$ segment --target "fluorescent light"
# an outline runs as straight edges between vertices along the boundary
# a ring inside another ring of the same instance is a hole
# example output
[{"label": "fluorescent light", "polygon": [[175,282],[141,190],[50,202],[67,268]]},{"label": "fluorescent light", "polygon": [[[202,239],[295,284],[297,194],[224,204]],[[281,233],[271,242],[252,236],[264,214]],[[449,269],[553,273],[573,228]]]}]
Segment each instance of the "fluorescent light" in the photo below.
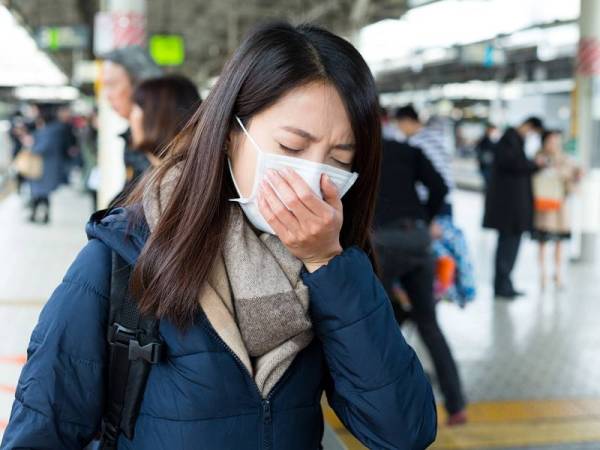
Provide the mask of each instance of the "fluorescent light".
[{"label": "fluorescent light", "polygon": [[15,88],[15,97],[25,100],[68,101],[74,100],[79,97],[79,90],[70,86],[21,86]]},{"label": "fluorescent light", "polygon": [[[579,17],[579,2],[574,0],[442,0],[409,11],[398,20],[386,20],[364,27],[359,34],[359,48],[371,67],[380,66],[383,61],[397,60],[411,57],[416,51],[431,48],[446,48],[491,39],[501,34],[510,34],[522,29],[544,23],[575,20]],[[572,41],[575,35],[571,26],[556,33],[556,40]]]},{"label": "fluorescent light", "polygon": [[39,50],[34,40],[24,28],[18,24],[14,17],[5,6],[0,5],[0,42],[4,43],[0,47],[0,86],[47,85],[65,85],[68,81],[66,76],[50,59],[45,53]]}]

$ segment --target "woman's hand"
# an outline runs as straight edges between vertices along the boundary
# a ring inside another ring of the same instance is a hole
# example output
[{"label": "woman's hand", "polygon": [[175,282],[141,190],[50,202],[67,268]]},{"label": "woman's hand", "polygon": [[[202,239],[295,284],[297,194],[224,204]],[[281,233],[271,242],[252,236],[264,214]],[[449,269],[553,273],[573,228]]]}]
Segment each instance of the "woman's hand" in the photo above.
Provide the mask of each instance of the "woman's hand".
[{"label": "woman's hand", "polygon": [[[302,260],[308,271],[312,272],[325,265],[334,257],[342,252],[339,238],[343,220],[343,207],[336,187],[327,175],[322,175],[320,184],[323,195],[323,201],[318,197],[301,177],[293,170],[287,168],[279,171],[269,170],[267,174],[270,184],[264,180],[261,183],[258,202],[261,213],[280,239],[293,255]],[[274,192],[273,186],[279,195]]]}]

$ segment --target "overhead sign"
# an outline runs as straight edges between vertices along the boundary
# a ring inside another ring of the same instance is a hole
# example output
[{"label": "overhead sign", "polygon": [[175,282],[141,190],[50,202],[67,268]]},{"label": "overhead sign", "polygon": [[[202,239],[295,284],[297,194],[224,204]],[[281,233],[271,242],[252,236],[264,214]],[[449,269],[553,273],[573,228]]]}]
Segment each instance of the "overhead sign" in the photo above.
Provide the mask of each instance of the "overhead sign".
[{"label": "overhead sign", "polygon": [[460,49],[460,61],[466,64],[470,64],[481,65],[488,68],[497,65],[505,63],[505,54],[503,50],[494,46],[489,43],[475,43],[462,46]]},{"label": "overhead sign", "polygon": [[117,48],[122,48],[132,46],[140,46],[144,47],[146,42],[146,22],[145,15],[140,12],[128,11],[123,12],[119,11],[114,11],[110,12],[97,12],[94,19],[94,36],[93,49],[95,55],[100,56]]},{"label": "overhead sign", "polygon": [[66,49],[82,49],[88,46],[90,34],[89,27],[82,25],[74,26],[48,26],[40,27],[37,31],[37,41],[40,48],[55,51]]},{"label": "overhead sign", "polygon": [[174,34],[157,34],[151,36],[149,42],[149,53],[155,63],[161,66],[178,66],[184,63],[185,57],[185,46],[183,36]]}]

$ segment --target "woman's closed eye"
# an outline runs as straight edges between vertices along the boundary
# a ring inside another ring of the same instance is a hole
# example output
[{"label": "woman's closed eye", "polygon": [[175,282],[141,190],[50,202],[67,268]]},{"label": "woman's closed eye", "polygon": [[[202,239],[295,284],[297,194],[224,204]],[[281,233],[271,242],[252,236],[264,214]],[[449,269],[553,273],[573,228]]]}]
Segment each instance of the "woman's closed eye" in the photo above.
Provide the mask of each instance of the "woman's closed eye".
[{"label": "woman's closed eye", "polygon": [[[284,153],[297,157],[301,156],[300,155],[305,149],[301,147],[298,148],[294,146],[285,145],[280,142],[278,144],[280,148]],[[352,166],[352,161],[348,162],[338,158],[330,154],[328,158],[330,162],[328,164],[339,167],[343,169],[350,170]],[[338,153],[337,151],[333,153]]]},{"label": "woman's closed eye", "polygon": [[333,163],[340,166],[345,169],[351,169],[352,165],[352,163],[350,162],[346,162],[335,159],[332,159]]},{"label": "woman's closed eye", "polygon": [[302,151],[304,149],[300,148],[293,148],[279,143],[280,148],[284,151],[290,153],[297,153]]}]

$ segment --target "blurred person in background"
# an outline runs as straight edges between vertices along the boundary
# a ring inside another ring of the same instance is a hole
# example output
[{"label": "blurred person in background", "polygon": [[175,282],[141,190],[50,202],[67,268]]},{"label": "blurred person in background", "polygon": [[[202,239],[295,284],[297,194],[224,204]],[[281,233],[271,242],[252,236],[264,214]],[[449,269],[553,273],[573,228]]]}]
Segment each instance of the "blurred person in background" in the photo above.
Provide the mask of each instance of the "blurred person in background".
[{"label": "blurred person in background", "polygon": [[[102,70],[103,88],[104,93],[113,110],[120,116],[129,121],[133,106],[133,93],[136,85],[146,79],[160,76],[162,72],[155,64],[145,50],[140,47],[134,46],[114,50],[102,56],[103,62]],[[124,192],[130,192],[140,175],[148,168],[149,162],[144,153],[133,148],[131,144],[131,131],[128,129],[120,135],[125,142],[124,153],[124,162],[126,170]]]},{"label": "blurred person in background", "polygon": [[40,207],[44,207],[44,213],[40,222],[47,224],[50,219],[50,195],[64,180],[64,172],[65,156],[69,147],[72,143],[64,132],[63,126],[58,120],[55,105],[42,104],[38,105],[39,115],[36,121],[38,129],[33,133],[32,152],[41,156],[43,162],[42,167],[42,176],[38,179],[30,180],[31,192],[31,209],[30,222],[38,222],[38,211]]},{"label": "blurred person in background", "polygon": [[141,83],[135,90],[133,97],[133,104],[130,120],[132,139],[132,147],[139,151],[143,152],[152,166],[157,166],[162,158],[161,154],[169,144],[182,129],[201,102],[199,93],[193,82],[182,76],[171,76],[149,79]]},{"label": "blurred person in background", "polygon": [[[142,171],[135,175],[136,181],[149,167],[158,165],[167,146],[176,136],[189,119],[191,115],[200,104],[200,97],[196,86],[188,79],[182,76],[173,75],[148,79],[142,82],[136,87],[132,97],[133,103],[129,119],[131,135],[131,149],[146,159],[144,163],[138,158],[137,170]],[[115,206],[122,202],[129,192],[130,187],[126,186],[121,193],[117,195],[109,206]]]},{"label": "blurred person in background", "polygon": [[480,172],[484,181],[484,188],[487,190],[491,176],[494,157],[495,146],[499,138],[499,129],[494,125],[489,122],[486,126],[483,137],[478,141],[475,147],[475,150],[479,166]]},{"label": "blurred person in background", "polygon": [[[11,154],[12,158],[15,159],[23,147],[23,139],[28,132],[23,115],[19,112],[17,112],[11,116],[10,120],[9,137],[12,145]],[[26,179],[19,173],[16,174],[16,184],[17,192],[20,192],[21,186]]]},{"label": "blurred person in background", "polygon": [[518,255],[522,234],[533,229],[533,209],[534,205],[532,183],[532,175],[544,166],[544,158],[539,157],[534,160],[528,159],[525,151],[528,141],[533,142],[538,140],[543,130],[543,123],[538,117],[530,117],[516,128],[508,128],[497,143],[490,181],[486,195],[483,227],[498,230],[498,239],[495,260],[494,291],[496,300],[512,300],[523,294],[514,288],[511,275]]},{"label": "blurred person in background", "polygon": [[[25,142],[30,148],[33,141],[32,136],[35,129],[35,123],[24,115],[21,111],[18,111],[11,116],[10,123],[9,135],[12,145],[12,156],[13,160],[17,157],[19,153],[24,147]],[[27,180],[22,174],[17,173],[16,178],[16,184],[17,192],[20,194],[24,185]]]},{"label": "blurred person in background", "polygon": [[562,287],[561,265],[562,259],[562,242],[570,238],[571,232],[567,201],[581,177],[581,171],[563,151],[561,134],[560,130],[550,130],[544,132],[542,138],[542,148],[536,157],[545,160],[545,167],[534,176],[533,181],[535,210],[534,215],[534,229],[531,237],[539,243],[540,282],[542,291],[546,286],[546,276],[545,249],[548,242],[555,242],[554,262],[555,266],[553,279],[557,289]]},{"label": "blurred person in background", "polygon": [[77,131],[82,163],[82,179],[84,186],[84,190],[89,193],[92,199],[92,213],[98,209],[97,202],[97,191],[99,187],[99,173],[97,165],[97,160],[98,146],[97,142],[98,136],[97,111],[95,108],[87,117],[83,117],[83,121],[82,125]]},{"label": "blurred person in background", "polygon": [[63,183],[68,185],[71,170],[82,165],[80,151],[74,129],[71,109],[68,104],[62,104],[57,106],[57,121],[61,128],[61,132],[64,134],[64,138],[68,145],[65,150],[64,161],[64,166]]},{"label": "blurred person in background", "polygon": [[[443,206],[439,213],[440,216],[452,216],[451,194],[454,184],[451,169],[452,156],[444,137],[442,126],[426,126],[420,121],[418,113],[412,105],[408,105],[397,109],[394,115],[395,123],[407,140],[410,145],[420,148],[429,159],[434,167],[443,178],[448,190]],[[425,192],[421,197],[427,197]]]},{"label": "blurred person in background", "polygon": [[395,141],[403,141],[404,139],[399,130],[390,116],[388,109],[380,106],[380,115],[382,130],[382,135],[383,139]]},{"label": "blurred person in background", "polygon": [[[443,179],[420,149],[401,142],[384,138],[378,199],[375,215],[374,242],[381,268],[382,283],[391,300],[396,319],[400,325],[407,319],[414,320],[421,337],[431,356],[445,401],[449,426],[465,423],[467,419],[465,411],[466,403],[462,390],[459,374],[450,349],[437,321],[434,293],[434,260],[431,247],[432,233],[436,234],[431,221],[441,212],[448,189]],[[423,204],[417,192],[417,183],[423,184],[428,190],[427,200]],[[404,302],[398,295],[406,295]]]}]

